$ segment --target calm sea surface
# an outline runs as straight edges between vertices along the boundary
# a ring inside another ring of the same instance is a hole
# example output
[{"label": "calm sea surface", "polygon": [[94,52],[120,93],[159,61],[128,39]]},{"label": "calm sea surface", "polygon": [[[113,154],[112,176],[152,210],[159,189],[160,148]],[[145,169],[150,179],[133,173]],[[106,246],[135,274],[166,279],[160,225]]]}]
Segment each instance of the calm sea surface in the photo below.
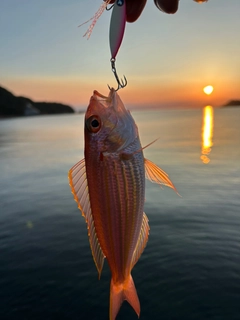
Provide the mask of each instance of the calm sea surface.
[{"label": "calm sea surface", "polygon": [[[166,319],[170,320],[240,319],[240,107],[214,110],[212,141],[213,145],[208,156],[210,162],[206,163],[206,154],[201,158],[203,110],[161,111],[149,111],[133,112],[144,145],[159,137],[158,141],[145,150],[145,156],[156,163],[168,173],[182,197],[167,188],[162,188],[147,181],[145,211],[148,216],[151,229],[148,245],[132,273],[141,303],[141,320]],[[0,319],[71,319],[108,320],[110,273],[106,262],[100,282],[90,251],[85,223],[70,192],[67,176],[68,170],[83,157],[83,115],[41,117],[0,120]],[[136,315],[128,304],[124,303],[116,320],[138,319]]]}]

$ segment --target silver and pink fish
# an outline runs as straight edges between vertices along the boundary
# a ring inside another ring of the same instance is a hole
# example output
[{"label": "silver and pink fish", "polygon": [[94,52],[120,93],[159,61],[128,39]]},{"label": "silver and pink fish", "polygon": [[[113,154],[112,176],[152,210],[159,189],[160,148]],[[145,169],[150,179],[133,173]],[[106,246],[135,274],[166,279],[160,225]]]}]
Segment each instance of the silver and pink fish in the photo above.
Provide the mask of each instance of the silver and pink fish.
[{"label": "silver and pink fish", "polygon": [[137,127],[131,114],[125,107],[116,91],[111,89],[108,98],[94,91],[85,115],[85,157],[69,170],[69,181],[72,193],[86,221],[90,245],[94,261],[100,277],[105,257],[108,262],[112,275],[110,287],[110,320],[115,319],[123,301],[127,300],[139,317],[140,313],[140,304],[134,283],[131,275],[131,271],[141,255],[148,241],[149,229],[148,218],[144,212],[145,190],[145,177],[151,181],[175,189],[167,174],[152,162],[144,158]]}]

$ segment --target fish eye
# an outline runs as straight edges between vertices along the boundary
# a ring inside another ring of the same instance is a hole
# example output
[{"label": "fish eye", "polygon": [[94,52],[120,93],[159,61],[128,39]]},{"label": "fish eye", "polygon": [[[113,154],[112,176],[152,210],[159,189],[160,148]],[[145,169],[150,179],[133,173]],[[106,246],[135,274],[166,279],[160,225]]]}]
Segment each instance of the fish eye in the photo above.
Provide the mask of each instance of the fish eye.
[{"label": "fish eye", "polygon": [[99,131],[101,127],[101,121],[99,117],[95,115],[94,115],[90,117],[86,120],[86,126],[89,131],[95,133]]},{"label": "fish eye", "polygon": [[97,128],[99,125],[99,123],[97,119],[93,119],[91,123],[91,126],[95,128]]}]

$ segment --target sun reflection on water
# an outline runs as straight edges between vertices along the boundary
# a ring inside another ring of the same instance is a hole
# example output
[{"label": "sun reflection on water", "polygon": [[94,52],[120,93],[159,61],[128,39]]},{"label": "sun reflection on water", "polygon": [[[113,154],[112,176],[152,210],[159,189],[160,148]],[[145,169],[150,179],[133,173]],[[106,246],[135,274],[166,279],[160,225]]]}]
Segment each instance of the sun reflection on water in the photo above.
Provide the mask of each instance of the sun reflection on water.
[{"label": "sun reflection on water", "polygon": [[213,146],[212,137],[213,139],[213,126],[214,112],[213,107],[208,105],[203,108],[203,115],[202,134],[202,146],[201,157],[200,157],[203,163],[206,164],[210,162],[209,155],[211,151],[211,147]]}]

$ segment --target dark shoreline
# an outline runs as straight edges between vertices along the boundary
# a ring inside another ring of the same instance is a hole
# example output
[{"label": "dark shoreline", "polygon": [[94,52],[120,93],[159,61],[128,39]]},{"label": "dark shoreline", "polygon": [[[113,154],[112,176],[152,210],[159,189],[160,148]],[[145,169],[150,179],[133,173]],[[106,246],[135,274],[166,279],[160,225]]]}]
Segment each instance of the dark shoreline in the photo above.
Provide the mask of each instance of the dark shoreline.
[{"label": "dark shoreline", "polygon": [[26,97],[16,96],[9,91],[2,87],[0,87],[0,119],[2,118],[34,116],[41,115],[60,114],[75,113],[74,109],[71,106],[60,103],[52,102],[36,102]]},{"label": "dark shoreline", "polygon": [[225,107],[240,107],[240,100],[231,100],[224,105],[222,106]]}]

